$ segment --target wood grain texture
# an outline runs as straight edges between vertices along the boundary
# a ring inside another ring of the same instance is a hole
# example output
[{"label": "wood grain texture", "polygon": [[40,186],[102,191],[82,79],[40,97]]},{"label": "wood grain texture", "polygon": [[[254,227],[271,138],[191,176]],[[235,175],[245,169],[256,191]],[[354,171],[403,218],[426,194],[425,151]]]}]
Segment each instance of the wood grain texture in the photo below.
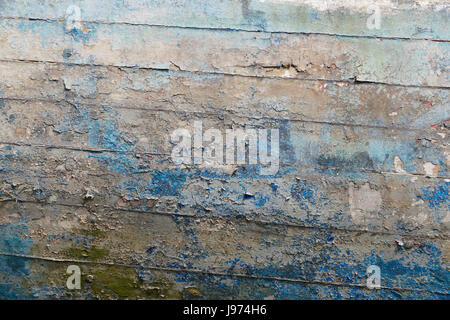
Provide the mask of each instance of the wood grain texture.
[{"label": "wood grain texture", "polygon": [[[80,29],[66,30],[64,22],[25,20],[20,21],[5,19],[1,19],[0,26],[2,47],[0,47],[0,59],[32,60],[46,62],[66,62],[78,64],[91,64],[166,69],[171,68],[194,72],[223,73],[250,76],[272,76],[304,79],[349,80],[418,86],[449,87],[448,68],[449,44],[445,42],[434,42],[422,40],[408,41],[387,39],[383,40],[351,38],[325,35],[300,35],[214,30],[176,29],[137,25],[102,25],[87,23]],[[128,36],[134,33],[135,37]]]},{"label": "wood grain texture", "polygon": [[[230,0],[211,2],[192,0],[151,1],[147,0],[120,2],[106,2],[102,3],[92,0],[62,0],[56,6],[52,0],[38,1],[27,1],[24,7],[24,0],[3,2],[0,12],[3,17],[14,17],[61,20],[73,15],[73,11],[66,12],[70,6],[80,7],[80,19],[86,21],[97,21],[103,23],[115,23],[161,25],[168,27],[232,29],[254,31],[341,34],[339,35],[438,39],[449,40],[449,31],[447,27],[449,4],[445,1],[361,1],[305,0],[244,0],[240,1]],[[379,28],[369,28],[366,21],[373,15],[375,8],[379,9],[381,20]]]},{"label": "wood grain texture", "polygon": [[[448,1],[341,1],[285,0],[204,2],[196,0],[60,1],[0,1],[0,299],[449,299],[450,163],[449,44]],[[212,163],[176,164],[171,155],[175,143],[170,135],[179,128],[194,132],[193,124],[202,122],[203,131],[214,128],[224,135],[228,129],[279,129],[279,167],[271,175],[262,174],[263,164]],[[66,286],[68,265],[81,266],[82,290],[69,290]],[[366,286],[367,266],[381,267],[381,289],[371,290]],[[366,27],[374,5],[378,5],[381,15],[380,29]],[[81,14],[78,24],[68,22],[68,6],[79,6]]]},{"label": "wood grain texture", "polygon": [[[219,129],[225,138],[227,129],[271,128],[279,130],[282,140],[280,150],[280,168],[296,170],[299,166],[314,166],[317,170],[337,167],[351,171],[373,170],[379,172],[402,172],[426,176],[425,163],[430,162],[435,164],[437,170],[432,176],[447,178],[448,148],[445,123],[437,127],[415,132],[396,129],[358,126],[332,125],[324,123],[251,119],[234,115],[215,115],[195,114],[122,108],[113,108],[102,106],[86,106],[63,103],[35,101],[9,101],[4,102],[3,125],[1,129],[4,143],[21,143],[103,151],[125,154],[145,153],[166,155],[169,161],[174,143],[171,138],[172,133],[179,128],[185,128],[193,132],[194,122],[201,122],[205,132],[209,128]],[[22,108],[29,108],[32,112],[20,114]]]},{"label": "wood grain texture", "polygon": [[419,88],[338,81],[305,81],[293,79],[254,78],[226,75],[196,74],[172,70],[165,71],[130,68],[91,66],[13,61],[0,63],[0,67],[3,77],[0,81],[0,98],[9,99],[63,101],[88,105],[107,105],[113,108],[123,108],[180,112],[213,115],[228,114],[258,119],[265,118],[346,125],[400,128],[407,130],[420,130],[427,129],[450,117],[448,89]]},{"label": "wood grain texture", "polygon": [[[26,232],[34,236],[33,245],[25,252],[12,248],[3,255],[20,255],[67,261],[103,263],[111,266],[130,265],[141,266],[144,280],[146,271],[152,273],[154,269],[169,270],[187,275],[201,273],[212,276],[238,277],[246,279],[257,286],[257,280],[288,282],[297,288],[292,295],[297,293],[298,287],[328,285],[355,289],[364,288],[365,268],[359,263],[363,260],[376,262],[386,266],[389,273],[385,278],[384,287],[387,291],[372,293],[361,289],[361,294],[378,297],[388,296],[390,290],[395,291],[400,287],[406,296],[420,292],[421,285],[403,276],[403,272],[408,272],[416,278],[427,279],[434,290],[428,295],[445,295],[445,285],[442,281],[446,271],[436,264],[436,252],[448,247],[448,240],[410,240],[412,248],[399,250],[395,243],[395,236],[379,237],[357,232],[308,229],[284,226],[261,225],[241,220],[221,219],[200,219],[162,215],[147,215],[139,213],[53,206],[53,210],[38,204],[21,204],[7,203],[2,207],[5,212],[12,211],[29,219]],[[202,285],[199,291],[207,295],[215,286]],[[20,219],[13,216],[4,220],[20,226]],[[279,289],[268,287],[262,297],[266,297]],[[94,273],[96,281],[102,281],[100,274]],[[180,281],[183,286],[190,282],[189,278]],[[106,286],[115,284],[113,280],[108,280]],[[314,296],[310,292],[306,297]],[[128,277],[126,272],[121,277]]]}]

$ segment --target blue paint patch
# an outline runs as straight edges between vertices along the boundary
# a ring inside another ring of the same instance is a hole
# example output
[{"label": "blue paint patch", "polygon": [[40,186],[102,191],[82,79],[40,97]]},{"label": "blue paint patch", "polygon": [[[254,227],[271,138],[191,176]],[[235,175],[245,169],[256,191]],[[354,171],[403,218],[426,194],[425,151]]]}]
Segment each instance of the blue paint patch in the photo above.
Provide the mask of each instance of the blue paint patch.
[{"label": "blue paint patch", "polygon": [[[40,21],[32,21],[24,19],[20,21],[17,25],[18,29],[25,34],[33,33],[39,40],[42,46],[46,48],[54,44],[55,40],[62,37],[63,33],[60,28],[64,28],[63,25],[56,27],[52,27],[51,23]],[[14,28],[13,23],[11,23],[7,26],[12,29]]]},{"label": "blue paint patch", "polygon": [[158,171],[153,174],[151,184],[148,190],[152,195],[156,195],[163,196],[161,195],[172,196],[177,195],[179,190],[184,184],[186,181],[186,174],[184,170],[176,169],[175,170],[165,171]]},{"label": "blue paint patch", "polygon": [[258,195],[255,200],[254,203],[257,207],[261,207],[265,205],[269,200],[269,197],[267,196]]},{"label": "blue paint patch", "polygon": [[[382,255],[373,253],[372,255],[366,258],[362,264],[360,272],[365,272],[363,266],[375,265],[380,266],[382,282],[382,286],[409,288],[425,290],[431,292],[447,292],[450,285],[450,272],[445,265],[441,265],[442,255],[442,250],[435,246],[429,243],[424,243],[417,247],[410,250],[409,255],[415,259],[415,263],[410,262],[404,257],[396,259],[385,259]],[[420,299],[424,293],[419,291],[411,292],[416,299]]]},{"label": "blue paint patch", "polygon": [[305,210],[309,210],[309,205],[316,205],[317,191],[317,187],[309,183],[305,180],[300,180],[291,187],[291,194],[299,203],[301,208]]},{"label": "blue paint patch", "polygon": [[430,187],[426,188],[423,188],[423,195],[422,195],[418,197],[424,199],[428,200],[428,204],[429,208],[440,208],[445,204],[447,204],[447,208],[449,208],[450,210],[449,192],[450,182],[445,182],[444,184],[435,186],[431,188]]},{"label": "blue paint patch", "polygon": [[[0,286],[0,299],[24,299],[29,298],[26,288],[20,287],[21,282],[27,277],[29,276],[29,271],[31,267],[31,261],[27,259],[19,257],[4,255],[0,255],[0,277],[1,281]],[[29,236],[28,227],[25,223],[25,220],[16,225],[7,223],[7,224],[0,225],[0,252],[7,254],[17,254],[26,255],[30,254],[31,247],[34,243]]]},{"label": "blue paint patch", "polygon": [[[435,209],[437,215],[436,217],[438,222],[441,222],[444,217],[445,213],[450,209],[450,198],[449,196],[450,182],[444,182],[443,184],[432,187],[426,187],[422,189],[423,194],[418,196],[419,199],[427,200],[429,209]],[[446,208],[442,213],[440,209]]]},{"label": "blue paint patch", "polygon": [[75,27],[70,30],[67,30],[64,26],[64,29],[65,33],[71,36],[74,41],[78,42],[82,42],[86,45],[97,40],[98,40],[96,28],[96,25],[91,23],[83,23],[80,28]]}]

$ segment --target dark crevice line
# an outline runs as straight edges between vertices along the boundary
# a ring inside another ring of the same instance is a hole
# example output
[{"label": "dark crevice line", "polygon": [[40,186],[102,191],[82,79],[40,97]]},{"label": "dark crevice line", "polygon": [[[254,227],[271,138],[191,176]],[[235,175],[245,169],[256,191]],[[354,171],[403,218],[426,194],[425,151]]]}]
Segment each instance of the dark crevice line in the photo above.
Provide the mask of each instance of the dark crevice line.
[{"label": "dark crevice line", "polygon": [[114,67],[120,69],[145,70],[167,72],[181,72],[189,74],[214,75],[221,76],[232,76],[257,79],[271,79],[295,81],[312,81],[316,82],[319,81],[329,83],[346,83],[356,85],[367,84],[389,86],[395,87],[432,89],[449,90],[450,87],[442,86],[419,85],[388,83],[379,81],[359,80],[355,79],[355,77],[348,79],[336,79],[314,78],[299,78],[291,77],[271,76],[247,75],[236,73],[212,71],[190,70],[179,70],[175,71],[168,68],[164,68],[148,67],[132,65],[126,65],[87,63],[68,62],[44,60],[24,59],[0,59],[0,62],[10,62],[33,63],[44,63],[71,66],[94,67]]},{"label": "dark crevice line", "polygon": [[237,222],[244,221],[248,223],[253,223],[259,225],[266,225],[278,227],[287,227],[303,229],[314,229],[324,231],[328,231],[332,230],[338,232],[345,232],[366,234],[401,237],[407,239],[419,239],[442,240],[448,240],[450,238],[445,235],[439,235],[433,236],[421,234],[410,234],[398,232],[379,231],[347,228],[343,228],[331,226],[312,225],[283,222],[279,222],[272,220],[258,220],[241,215],[242,216],[230,216],[230,215],[222,217],[218,216],[209,216],[194,214],[189,214],[176,212],[135,209],[102,205],[73,204],[41,201],[26,200],[14,198],[0,200],[0,203],[4,202],[27,203],[48,206],[74,207],[92,211],[93,208],[115,211],[131,212],[135,213],[144,214],[179,217],[194,219],[202,219],[223,220],[228,221],[232,220]]},{"label": "dark crevice line", "polygon": [[[137,26],[155,28],[180,29],[206,31],[235,32],[267,34],[277,34],[281,35],[286,34],[291,35],[314,36],[322,36],[344,38],[362,39],[383,40],[414,41],[424,41],[448,43],[450,40],[446,39],[431,38],[421,37],[423,38],[392,36],[360,35],[344,34],[321,32],[289,31],[254,29],[249,29],[229,27],[208,27],[173,25],[155,24],[134,22],[120,21],[90,20],[79,20],[76,22],[89,24],[112,25],[116,25]],[[55,23],[55,22],[59,23],[67,21],[63,17],[59,18],[22,17],[20,16],[0,16],[0,19],[7,20],[22,20]]]},{"label": "dark crevice line", "polygon": [[393,87],[409,88],[428,89],[449,90],[450,88],[450,87],[444,86],[435,86],[415,85],[409,85],[401,84],[389,83],[378,81],[380,82],[374,81],[364,80],[360,80],[356,77],[347,82],[351,83],[349,84],[358,85],[381,85]]},{"label": "dark crevice line", "polygon": [[[131,268],[141,270],[146,270],[144,269],[159,271],[178,273],[188,273],[199,274],[222,277],[241,278],[248,279],[294,283],[300,283],[312,285],[346,287],[368,289],[367,285],[360,284],[336,282],[332,281],[309,280],[301,279],[295,279],[280,277],[264,276],[260,276],[236,273],[228,273],[186,268],[185,269],[181,269],[159,266],[145,266],[137,264],[124,264],[120,263],[88,261],[69,259],[64,259],[38,256],[0,252],[0,256],[12,257],[61,263],[75,263],[89,265],[94,265],[113,266]],[[450,293],[423,289],[380,286],[380,289],[388,290],[401,291],[421,292],[435,294],[446,295],[450,295]]]},{"label": "dark crevice line", "polygon": [[40,148],[49,149],[57,149],[77,151],[83,152],[96,153],[111,153],[130,154],[132,155],[141,154],[159,156],[170,156],[170,154],[159,153],[149,152],[142,152],[136,151],[134,152],[118,150],[110,149],[102,149],[83,147],[78,147],[59,145],[34,144],[30,143],[16,142],[0,141],[0,144],[8,145],[12,145],[22,147]]}]

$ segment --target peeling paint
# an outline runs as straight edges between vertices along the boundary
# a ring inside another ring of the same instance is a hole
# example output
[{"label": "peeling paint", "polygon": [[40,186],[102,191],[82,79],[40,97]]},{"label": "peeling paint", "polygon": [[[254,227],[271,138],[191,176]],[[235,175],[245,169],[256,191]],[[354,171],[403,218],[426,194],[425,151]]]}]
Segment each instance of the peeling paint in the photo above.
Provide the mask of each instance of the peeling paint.
[{"label": "peeling paint", "polygon": [[[299,1],[295,0],[154,1],[140,0],[101,2],[88,0],[30,1],[1,1],[0,6],[0,298],[11,299],[449,299],[449,150],[448,3],[433,1]],[[202,121],[204,129],[279,129],[280,163],[279,172],[268,176],[260,174],[261,165],[178,165],[171,160],[170,133],[179,128],[188,128],[196,121]],[[82,274],[82,290],[67,290],[67,265],[79,264]],[[374,264],[381,268],[381,288],[373,291],[366,287],[367,267]],[[367,29],[368,8],[376,2],[382,13],[381,29]],[[69,5],[80,6],[81,20],[70,26],[66,10]]]}]

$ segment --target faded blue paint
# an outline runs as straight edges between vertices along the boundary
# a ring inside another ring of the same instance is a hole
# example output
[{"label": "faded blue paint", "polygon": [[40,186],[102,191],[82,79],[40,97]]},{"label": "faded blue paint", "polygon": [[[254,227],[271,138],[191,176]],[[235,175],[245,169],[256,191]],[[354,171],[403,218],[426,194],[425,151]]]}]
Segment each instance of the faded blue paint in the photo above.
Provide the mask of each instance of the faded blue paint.
[{"label": "faded blue paint", "polygon": [[291,195],[300,203],[300,207],[305,210],[310,210],[309,207],[310,205],[314,206],[319,198],[317,191],[317,187],[311,184],[305,180],[301,180],[291,187]]},{"label": "faded blue paint", "polygon": [[420,199],[426,200],[430,209],[435,209],[436,214],[436,218],[439,223],[442,221],[449,212],[450,208],[450,198],[449,194],[450,188],[450,182],[445,182],[441,184],[431,187],[423,188],[423,193],[417,197]]},{"label": "faded blue paint", "polygon": [[[29,271],[31,267],[32,261],[28,259],[5,255],[0,255],[0,298],[5,299],[23,299],[30,298],[27,293],[27,288],[23,288],[19,285],[29,276]],[[25,220],[23,220],[16,224],[12,224],[8,223],[0,225],[0,252],[6,254],[10,254],[29,255],[33,242],[29,236],[28,227]]]},{"label": "faded blue paint", "polygon": [[[246,263],[243,258],[235,257],[224,262],[230,273],[236,270],[257,277],[276,277],[309,281],[323,280],[321,274],[327,275],[325,284],[308,284],[281,282],[264,279],[242,279],[182,273],[183,268],[193,268],[210,257],[198,239],[193,223],[174,216],[179,228],[184,230],[187,238],[180,261],[168,262],[166,266],[180,270],[175,281],[200,283],[209,297],[235,296],[247,288],[246,298],[265,298],[263,288],[270,287],[276,299],[293,298],[375,298],[400,298],[445,297],[449,287],[449,271],[443,263],[442,249],[428,243],[420,243],[399,258],[394,254],[373,250],[370,254],[341,249],[335,245],[337,234],[315,230],[310,234],[299,232],[292,243],[282,243],[295,252],[287,261],[261,266],[256,263]],[[56,130],[62,133],[74,131],[87,135],[90,146],[111,152],[90,152],[90,157],[97,160],[110,170],[119,173],[124,179],[120,186],[111,186],[143,200],[148,197],[175,196],[182,197],[182,191],[189,178],[227,179],[237,185],[223,187],[224,194],[233,200],[244,200],[251,209],[266,207],[274,214],[282,211],[272,202],[283,200],[279,193],[290,194],[302,209],[309,213],[313,208],[320,213],[329,203],[327,196],[320,193],[314,182],[305,179],[286,185],[269,184],[271,192],[251,193],[252,181],[268,178],[259,174],[260,166],[241,166],[233,175],[214,169],[170,169],[164,170],[142,169],[132,142],[126,140],[121,130],[117,112],[105,105],[105,117],[95,119],[89,115],[90,108],[76,109]],[[401,158],[407,171],[417,172],[423,160],[441,164],[441,176],[446,174],[446,162],[441,152],[435,152],[437,148],[424,149],[414,143],[414,137],[409,132],[404,139],[386,140],[386,132],[381,129],[364,129],[368,139],[363,141],[343,142],[336,138],[336,126],[323,125],[318,131],[314,126],[295,129],[290,121],[280,121],[282,169],[273,177],[285,177],[302,165],[311,166],[311,172],[336,177],[336,172],[360,182],[367,178],[366,174],[354,172],[362,169],[379,170],[392,170],[394,155]],[[116,35],[117,42],[111,41],[112,50],[135,46],[145,37],[157,41],[159,35],[148,34],[150,28],[141,26],[134,28],[138,37],[129,37],[129,26],[84,24],[87,30],[74,29],[68,32],[62,23],[55,28],[51,22],[21,20],[17,29],[21,32],[38,36],[43,48],[50,48],[55,42],[69,39],[67,47],[62,53],[65,61],[71,61],[73,46],[94,44],[98,39],[97,28],[106,35]],[[13,277],[23,280],[29,275],[29,264],[23,259],[0,255],[0,274],[7,276],[7,282],[0,285],[0,297],[17,298],[25,295]],[[0,251],[18,254],[29,254],[33,243],[29,236],[25,220],[16,225],[8,224],[0,225]],[[339,288],[327,283],[335,281],[353,285],[364,283],[366,267],[371,264],[381,265],[383,284],[414,290],[408,293],[393,290],[365,291],[359,288]],[[419,198],[426,200],[429,208],[436,210],[439,223],[449,208],[448,192],[449,182],[424,189]],[[259,31],[270,27],[268,18],[259,8],[244,0],[241,6],[243,21],[240,25],[256,27]],[[207,196],[198,203],[204,206],[213,205],[220,214],[243,214],[231,203],[222,204],[212,188],[205,186]],[[342,43],[354,48],[373,45],[373,57],[382,57],[380,49],[394,49],[399,45],[399,41],[387,41],[383,48],[377,49],[372,40],[345,38]],[[255,37],[252,46],[266,50],[285,43],[285,35],[275,35],[270,39]],[[97,96],[97,78],[93,76],[76,84],[86,89],[78,95],[89,98]],[[90,237],[79,237],[64,233],[47,237],[48,242],[59,239],[89,246],[94,239]],[[442,107],[426,115],[414,123],[421,125],[442,118],[448,110]],[[368,59],[361,71],[384,70],[386,61]],[[170,30],[163,34],[182,41],[181,33],[193,39],[198,30]],[[229,33],[229,44],[241,43],[253,35]],[[39,180],[34,191],[37,200],[48,198],[50,193],[42,188]],[[423,66],[420,62],[426,49],[411,57],[414,65]],[[155,261],[156,247],[148,247],[146,259]],[[0,158],[17,157],[17,153],[8,153],[13,149],[5,147]],[[280,243],[271,244],[266,236],[263,240],[268,250],[280,247]],[[79,62],[95,62],[96,57],[91,56],[72,59]],[[343,221],[342,208],[337,208],[333,221]],[[147,77],[151,84],[166,85],[168,81]],[[425,78],[435,70],[417,70],[419,78]],[[211,70],[207,61],[196,61],[200,69]],[[215,6],[201,7],[205,12],[219,13]],[[317,20],[317,14],[309,9],[303,13]],[[315,221],[316,225],[331,228],[331,224]],[[40,297],[44,296],[44,286],[36,289]],[[302,260],[301,253],[308,253],[311,260]],[[14,23],[6,22],[2,25],[14,29]],[[211,31],[210,36],[224,35],[218,31]],[[239,242],[238,246],[242,251],[249,247]],[[444,53],[448,45],[443,43],[435,45],[443,48]],[[383,80],[383,75],[374,74],[376,80]],[[309,216],[304,220],[311,221],[318,218]],[[119,7],[123,2],[115,1],[114,5]],[[420,289],[431,291],[427,293],[415,291]],[[357,40],[360,46],[351,46]],[[15,122],[14,115],[7,120]],[[0,99],[0,109],[5,105]],[[399,221],[398,228],[405,229]],[[211,288],[221,288],[213,293]],[[166,67],[161,61],[157,66]],[[305,132],[317,134],[305,136]],[[146,279],[152,278],[147,271]],[[376,124],[384,125],[381,119]],[[321,251],[315,247],[326,247]],[[276,232],[287,231],[281,228]],[[117,62],[126,64],[126,60]]]}]

